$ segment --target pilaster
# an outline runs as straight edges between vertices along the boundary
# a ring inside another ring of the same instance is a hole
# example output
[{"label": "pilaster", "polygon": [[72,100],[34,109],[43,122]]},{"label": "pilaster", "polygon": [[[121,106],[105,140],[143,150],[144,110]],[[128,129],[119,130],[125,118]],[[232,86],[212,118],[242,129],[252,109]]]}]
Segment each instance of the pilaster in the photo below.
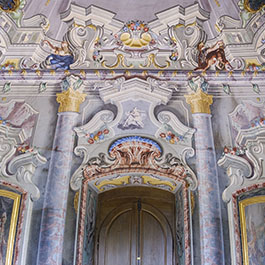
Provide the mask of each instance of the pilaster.
[{"label": "pilaster", "polygon": [[62,88],[63,92],[57,94],[57,100],[60,104],[54,139],[46,187],[40,233],[38,259],[37,265],[62,265],[63,240],[68,195],[70,174],[72,157],[74,140],[74,135],[73,128],[75,125],[78,114],[80,104],[85,100],[86,95],[82,93],[82,81],[76,76],[67,76],[62,82]]},{"label": "pilaster", "polygon": [[220,265],[224,264],[223,249],[223,237],[221,216],[220,199],[218,179],[217,167],[213,133],[212,129],[210,105],[213,103],[212,96],[207,93],[208,84],[204,80],[202,77],[196,77],[189,81],[189,84],[193,91],[190,95],[185,95],[187,103],[191,105],[191,108],[193,120],[193,125],[196,130],[195,136],[196,168],[199,185],[198,187],[199,203],[200,240],[201,264],[204,265]]}]

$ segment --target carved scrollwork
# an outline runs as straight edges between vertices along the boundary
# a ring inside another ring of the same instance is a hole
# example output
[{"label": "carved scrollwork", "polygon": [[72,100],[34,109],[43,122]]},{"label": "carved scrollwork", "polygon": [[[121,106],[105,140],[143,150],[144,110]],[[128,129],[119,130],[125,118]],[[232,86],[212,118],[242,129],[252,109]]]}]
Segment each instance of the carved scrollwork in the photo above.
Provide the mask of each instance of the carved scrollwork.
[{"label": "carved scrollwork", "polygon": [[245,159],[241,157],[229,154],[225,154],[218,162],[218,165],[226,169],[228,175],[230,179],[230,184],[224,191],[222,196],[224,201],[228,203],[231,199],[232,197],[232,193],[241,187],[243,187],[245,183],[244,184],[245,180],[251,176],[253,171],[252,172],[252,167],[250,163]]},{"label": "carved scrollwork", "polygon": [[27,191],[30,195],[32,200],[35,200],[39,198],[40,194],[38,187],[32,182],[32,178],[34,174],[36,167],[42,164],[46,163],[46,159],[39,154],[35,149],[35,151],[19,154],[17,151],[17,145],[23,143],[27,137],[25,133],[24,129],[18,128],[14,128],[7,126],[0,125],[0,179],[20,187],[25,191]]},{"label": "carved scrollwork", "polygon": [[65,36],[65,39],[69,45],[70,50],[72,51],[75,59],[74,61],[75,61],[71,66],[72,70],[73,69],[77,67],[89,67],[90,64],[93,60],[94,47],[96,40],[100,39],[102,37],[103,33],[103,28],[99,26],[95,26],[91,24],[85,27],[83,26],[74,24],[69,30]]},{"label": "carved scrollwork", "polygon": [[168,30],[169,37],[177,44],[178,50],[178,60],[181,68],[183,67],[187,67],[191,68],[192,67],[197,66],[196,57],[197,57],[196,50],[197,45],[201,42],[205,42],[207,37],[205,32],[203,30],[198,24],[194,22],[194,23],[187,25],[180,24],[173,26],[171,26]]},{"label": "carved scrollwork", "polygon": [[186,180],[190,186],[190,188],[196,188],[197,184],[197,181],[195,176],[191,169],[178,158],[169,153],[162,155],[162,148],[155,142],[153,140],[141,137],[126,137],[120,139],[113,143],[109,149],[109,154],[100,153],[97,157],[94,157],[89,160],[87,165],[84,169],[84,179],[89,181],[97,179],[103,176],[109,175],[116,171],[127,172],[146,172],[158,175],[165,176],[174,180],[182,182]]}]

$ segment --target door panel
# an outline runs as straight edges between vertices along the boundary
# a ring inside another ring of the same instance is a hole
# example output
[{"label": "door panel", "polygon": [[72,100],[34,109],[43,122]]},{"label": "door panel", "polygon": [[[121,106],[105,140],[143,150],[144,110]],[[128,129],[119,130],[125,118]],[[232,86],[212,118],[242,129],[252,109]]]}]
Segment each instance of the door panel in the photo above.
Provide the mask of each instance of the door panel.
[{"label": "door panel", "polygon": [[107,233],[106,239],[105,252],[105,264],[118,264],[131,265],[130,261],[131,259],[131,228],[132,210],[120,214],[112,223],[111,223]]},{"label": "door panel", "polygon": [[[99,204],[97,224],[97,246],[95,256],[95,265],[175,265],[174,259],[173,246],[174,240],[170,222],[174,223],[174,199],[170,207],[168,197],[163,208],[163,199],[159,200],[156,192],[155,199],[149,198],[143,193],[136,189],[132,196],[127,195],[131,193],[120,189],[117,198],[114,197],[115,193],[108,197],[108,194],[102,196],[102,199],[99,198]],[[173,218],[168,221],[169,212],[171,212]],[[164,208],[166,215],[162,212]],[[124,197],[122,196],[122,192],[124,192]]]},{"label": "door panel", "polygon": [[141,258],[141,265],[161,265],[166,264],[166,243],[165,234],[161,225],[157,219],[149,213],[145,211],[142,211],[142,225],[141,223],[142,229],[141,234],[142,238],[141,240],[142,244],[141,245],[142,249]]}]

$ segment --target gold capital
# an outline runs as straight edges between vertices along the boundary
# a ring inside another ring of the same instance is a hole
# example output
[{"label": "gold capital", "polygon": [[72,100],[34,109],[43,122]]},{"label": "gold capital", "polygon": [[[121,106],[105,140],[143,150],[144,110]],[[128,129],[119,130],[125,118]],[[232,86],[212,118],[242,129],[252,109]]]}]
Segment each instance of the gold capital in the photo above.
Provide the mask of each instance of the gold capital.
[{"label": "gold capital", "polygon": [[195,93],[187,95],[184,95],[186,99],[186,102],[191,105],[191,111],[193,114],[196,113],[205,113],[209,114],[211,113],[210,106],[213,102],[213,96],[205,93],[200,89],[198,89]]},{"label": "gold capital", "polygon": [[57,93],[57,102],[60,103],[59,109],[58,112],[79,112],[80,106],[81,103],[84,102],[85,98],[86,98],[86,94],[85,94],[73,89],[74,88],[69,87],[67,90],[61,93]]}]

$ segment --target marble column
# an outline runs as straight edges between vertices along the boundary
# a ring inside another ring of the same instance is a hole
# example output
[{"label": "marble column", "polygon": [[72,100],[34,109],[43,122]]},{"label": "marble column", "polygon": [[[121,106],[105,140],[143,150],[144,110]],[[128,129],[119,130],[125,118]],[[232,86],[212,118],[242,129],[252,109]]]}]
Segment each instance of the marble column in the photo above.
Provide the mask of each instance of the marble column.
[{"label": "marble column", "polygon": [[212,129],[210,105],[213,103],[212,96],[204,92],[201,87],[206,88],[205,83],[203,80],[198,86],[197,90],[191,94],[185,95],[187,103],[191,105],[191,108],[193,120],[193,126],[196,130],[195,137],[196,161],[196,168],[198,180],[199,211],[200,233],[200,243],[201,265],[224,265],[224,260],[222,222],[221,218],[220,197],[215,149]]},{"label": "marble column", "polygon": [[77,77],[72,75],[62,81],[62,88],[63,92],[57,94],[57,100],[60,104],[58,115],[49,168],[44,201],[42,216],[38,252],[38,265],[62,265],[63,242],[66,211],[68,195],[70,174],[74,140],[74,136],[73,127],[75,126],[76,120],[79,114],[79,106],[85,99],[86,95],[82,93],[82,81]]}]

